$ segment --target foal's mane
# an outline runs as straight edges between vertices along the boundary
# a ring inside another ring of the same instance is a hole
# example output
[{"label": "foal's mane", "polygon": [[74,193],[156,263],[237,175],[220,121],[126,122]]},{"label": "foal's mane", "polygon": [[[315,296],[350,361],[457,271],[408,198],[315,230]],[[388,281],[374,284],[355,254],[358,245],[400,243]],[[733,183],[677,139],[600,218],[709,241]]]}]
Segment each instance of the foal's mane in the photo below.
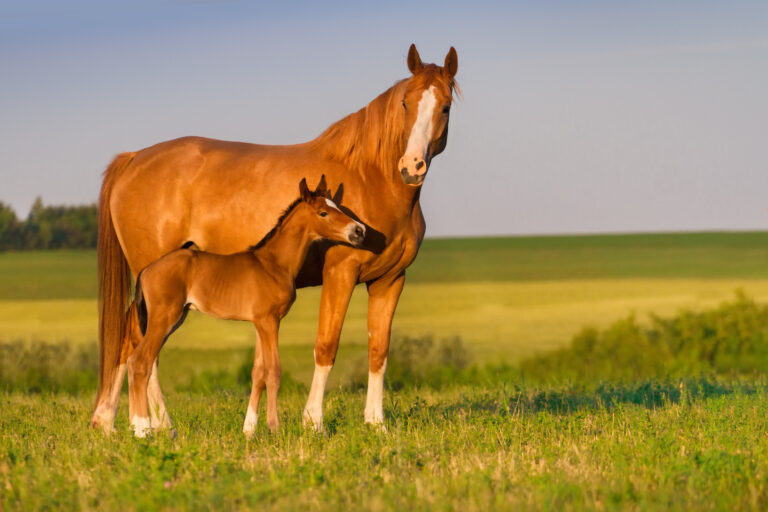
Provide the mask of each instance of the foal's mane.
[{"label": "foal's mane", "polygon": [[408,134],[405,133],[405,114],[401,105],[410,81],[414,81],[417,86],[425,87],[429,83],[439,81],[449,86],[453,93],[459,93],[458,84],[452,79],[446,78],[441,67],[428,63],[420,73],[399,81],[360,110],[345,117],[330,126],[318,137],[310,143],[325,153],[328,157],[341,162],[348,167],[360,170],[373,166],[385,170],[394,169],[406,146]]},{"label": "foal's mane", "polygon": [[[302,198],[300,196],[290,204],[282,213],[279,217],[275,225],[257,244],[253,245],[248,248],[249,251],[257,250],[261,248],[272,238],[273,238],[277,231],[291,212],[302,202]],[[313,192],[312,194],[313,198],[315,195]]]}]

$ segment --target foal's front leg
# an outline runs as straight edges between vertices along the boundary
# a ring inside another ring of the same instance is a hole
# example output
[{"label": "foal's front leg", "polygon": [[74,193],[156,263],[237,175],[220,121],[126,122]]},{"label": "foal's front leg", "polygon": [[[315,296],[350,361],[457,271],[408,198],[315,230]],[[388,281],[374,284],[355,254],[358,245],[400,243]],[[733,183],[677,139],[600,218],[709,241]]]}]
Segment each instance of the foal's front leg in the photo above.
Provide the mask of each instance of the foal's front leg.
[{"label": "foal's front leg", "polygon": [[277,397],[279,389],[281,376],[281,367],[278,350],[278,326],[279,320],[274,317],[265,317],[254,320],[254,324],[258,332],[261,349],[261,357],[264,369],[264,377],[267,393],[267,425],[273,433],[279,428],[279,421],[277,409]]},{"label": "foal's front leg", "polygon": [[258,410],[262,392],[265,386],[265,369],[260,342],[260,337],[257,329],[257,339],[255,345],[255,350],[253,367],[252,372],[252,388],[250,396],[243,429],[243,433],[249,436],[253,435],[257,424]]}]

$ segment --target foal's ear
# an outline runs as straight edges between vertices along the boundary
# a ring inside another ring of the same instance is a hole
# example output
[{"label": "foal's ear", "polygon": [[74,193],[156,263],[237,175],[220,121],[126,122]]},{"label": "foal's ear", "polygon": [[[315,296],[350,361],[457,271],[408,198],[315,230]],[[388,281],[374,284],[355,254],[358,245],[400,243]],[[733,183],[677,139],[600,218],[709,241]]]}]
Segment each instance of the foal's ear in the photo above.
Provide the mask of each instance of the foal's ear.
[{"label": "foal's ear", "polygon": [[453,78],[457,72],[458,66],[458,60],[457,53],[454,47],[451,47],[446,56],[444,64],[444,69],[447,74],[449,78]]},{"label": "foal's ear", "polygon": [[327,185],[324,173],[321,177],[320,181],[315,190],[315,195],[320,196],[325,196],[327,192]]},{"label": "foal's ear", "polygon": [[419,54],[413,42],[410,47],[407,59],[407,63],[410,71],[415,74],[421,71],[423,67],[421,59]]},{"label": "foal's ear", "polygon": [[300,192],[300,196],[303,201],[308,202],[311,198],[311,194],[309,190],[307,185],[306,178],[303,178],[300,183],[299,186]]}]

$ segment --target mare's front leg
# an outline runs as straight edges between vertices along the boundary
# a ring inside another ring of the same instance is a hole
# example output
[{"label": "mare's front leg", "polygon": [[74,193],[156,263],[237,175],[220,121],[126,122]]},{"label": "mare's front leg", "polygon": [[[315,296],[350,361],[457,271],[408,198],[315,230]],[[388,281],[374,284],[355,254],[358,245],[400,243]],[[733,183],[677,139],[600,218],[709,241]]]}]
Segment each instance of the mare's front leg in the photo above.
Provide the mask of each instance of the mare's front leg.
[{"label": "mare's front leg", "polygon": [[265,317],[253,321],[258,332],[261,349],[261,357],[264,370],[264,379],[266,384],[267,398],[267,426],[273,433],[279,428],[279,420],[277,408],[277,398],[280,385],[281,373],[281,366],[278,349],[278,328],[279,322],[276,317]]},{"label": "mare's front leg", "polygon": [[258,410],[261,396],[266,384],[266,377],[264,361],[261,346],[261,338],[257,330],[257,339],[255,345],[254,361],[252,371],[252,387],[245,419],[243,427],[243,433],[247,436],[253,435],[257,424]]},{"label": "mare's front leg", "polygon": [[383,425],[383,382],[389,349],[392,319],[405,281],[405,274],[403,273],[393,279],[381,279],[368,283],[369,302],[368,307],[368,341],[369,363],[368,386],[364,416],[366,424]]},{"label": "mare's front leg", "polygon": [[328,376],[334,363],[338,348],[339,339],[345,316],[354,287],[357,283],[359,267],[355,265],[330,264],[326,263],[323,274],[323,283],[321,298],[318,332],[314,352],[315,370],[307,402],[303,412],[303,426],[311,426],[317,431],[321,431],[323,427],[323,399]]}]

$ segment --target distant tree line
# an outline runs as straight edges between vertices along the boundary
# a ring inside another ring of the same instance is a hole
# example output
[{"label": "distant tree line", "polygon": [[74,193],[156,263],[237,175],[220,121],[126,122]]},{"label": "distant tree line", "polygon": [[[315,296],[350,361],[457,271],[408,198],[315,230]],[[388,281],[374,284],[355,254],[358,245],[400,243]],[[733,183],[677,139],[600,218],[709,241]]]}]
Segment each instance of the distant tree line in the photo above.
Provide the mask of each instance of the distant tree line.
[{"label": "distant tree line", "polygon": [[44,206],[42,199],[38,196],[25,220],[18,219],[13,209],[7,204],[0,202],[0,251],[57,249],[66,248],[95,248],[97,241],[97,204],[70,206]]}]

